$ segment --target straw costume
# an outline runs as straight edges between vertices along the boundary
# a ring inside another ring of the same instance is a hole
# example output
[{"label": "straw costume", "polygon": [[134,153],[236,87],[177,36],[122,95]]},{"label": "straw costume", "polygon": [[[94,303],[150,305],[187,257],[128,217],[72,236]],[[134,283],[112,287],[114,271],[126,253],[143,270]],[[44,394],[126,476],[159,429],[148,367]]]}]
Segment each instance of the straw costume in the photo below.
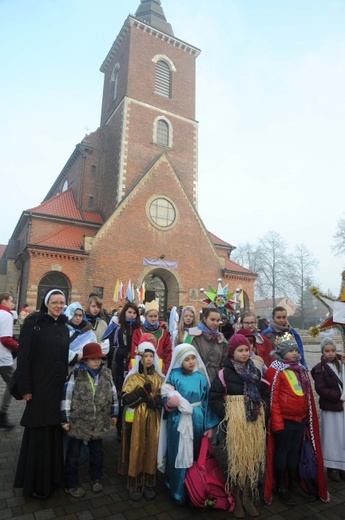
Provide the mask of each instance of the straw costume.
[{"label": "straw costume", "polygon": [[236,349],[241,346],[246,346],[250,352],[250,341],[242,334],[235,334],[230,338],[228,350],[229,358],[225,361],[225,366],[212,383],[210,393],[210,404],[212,408],[223,421],[226,431],[226,447],[228,454],[228,468],[227,473],[228,483],[231,488],[236,501],[234,513],[235,517],[244,517],[243,506],[250,516],[257,516],[258,513],[251,500],[257,495],[257,488],[259,477],[263,474],[265,465],[265,456],[266,434],[265,420],[269,413],[269,392],[267,384],[261,382],[261,374],[250,358],[244,364],[234,360],[233,356]]}]

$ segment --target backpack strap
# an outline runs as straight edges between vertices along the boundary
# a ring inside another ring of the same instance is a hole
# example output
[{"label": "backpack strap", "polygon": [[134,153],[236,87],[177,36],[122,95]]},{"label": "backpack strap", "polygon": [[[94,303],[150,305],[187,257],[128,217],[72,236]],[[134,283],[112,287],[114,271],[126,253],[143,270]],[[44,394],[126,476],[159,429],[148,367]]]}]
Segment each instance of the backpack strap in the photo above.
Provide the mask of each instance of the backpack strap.
[{"label": "backpack strap", "polygon": [[208,453],[212,453],[210,443],[208,437],[203,437],[202,439],[198,460],[197,462],[199,467],[205,468]]},{"label": "backpack strap", "polygon": [[222,369],[218,372],[218,376],[224,388],[226,389],[227,387],[224,376],[224,369]]}]

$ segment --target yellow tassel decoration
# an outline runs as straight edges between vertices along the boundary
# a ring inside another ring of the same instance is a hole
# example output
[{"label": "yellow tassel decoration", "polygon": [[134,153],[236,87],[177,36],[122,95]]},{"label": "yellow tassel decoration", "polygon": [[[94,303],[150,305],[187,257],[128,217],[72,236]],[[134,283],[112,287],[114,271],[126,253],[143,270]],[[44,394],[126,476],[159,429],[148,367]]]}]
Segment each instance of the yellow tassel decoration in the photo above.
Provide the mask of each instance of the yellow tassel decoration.
[{"label": "yellow tassel decoration", "polygon": [[320,292],[318,288],[319,287],[313,286],[311,286],[310,289],[311,294],[315,296],[315,297],[319,297],[320,296]]},{"label": "yellow tassel decoration", "polygon": [[315,338],[319,335],[320,331],[319,327],[315,326],[314,326],[310,328],[309,331],[310,337],[311,335],[314,339]]}]

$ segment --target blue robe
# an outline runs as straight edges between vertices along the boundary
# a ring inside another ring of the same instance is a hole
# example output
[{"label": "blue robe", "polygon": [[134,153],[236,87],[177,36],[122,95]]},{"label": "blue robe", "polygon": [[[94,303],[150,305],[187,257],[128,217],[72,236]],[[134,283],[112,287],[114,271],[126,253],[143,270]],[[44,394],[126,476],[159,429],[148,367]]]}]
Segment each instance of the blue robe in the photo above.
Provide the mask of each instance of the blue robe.
[{"label": "blue robe", "polygon": [[[208,383],[204,375],[198,371],[187,375],[183,373],[181,368],[177,368],[172,370],[170,375],[166,383],[173,385],[180,394],[192,404],[201,401],[201,405],[194,408],[192,417],[194,438],[193,444],[194,450],[194,460],[198,459],[202,437],[205,431],[216,426],[219,422],[219,418],[208,408],[208,396],[209,392]],[[179,439],[179,433],[177,430],[181,414],[178,408],[173,408],[169,414],[167,420],[167,446],[165,476],[165,481],[174,499],[180,502],[184,502],[187,496],[186,489],[184,484],[186,472],[184,468],[175,468],[175,462],[178,451]]]}]

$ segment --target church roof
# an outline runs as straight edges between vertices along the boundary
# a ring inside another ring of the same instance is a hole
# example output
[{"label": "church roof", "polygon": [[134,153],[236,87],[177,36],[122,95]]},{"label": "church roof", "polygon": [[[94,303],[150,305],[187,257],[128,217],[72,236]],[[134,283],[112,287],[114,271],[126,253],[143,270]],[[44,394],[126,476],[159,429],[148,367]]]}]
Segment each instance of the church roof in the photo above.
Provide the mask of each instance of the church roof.
[{"label": "church roof", "polygon": [[135,14],[135,17],[140,20],[143,21],[152,27],[169,35],[174,36],[171,24],[167,22],[160,0],[142,0]]},{"label": "church roof", "polygon": [[227,258],[225,260],[225,270],[243,274],[245,275],[258,277],[256,273],[246,268]]},{"label": "church roof", "polygon": [[209,234],[211,239],[214,244],[215,245],[227,247],[234,249],[236,247],[227,242],[221,239],[212,233],[208,231]]},{"label": "church roof", "polygon": [[65,249],[78,250],[83,249],[84,243],[84,236],[86,235],[91,236],[95,235],[98,230],[84,227],[77,227],[73,225],[67,225],[55,232],[50,234],[43,238],[33,243],[35,244],[47,247],[52,247],[61,249]]},{"label": "church roof", "polygon": [[69,189],[39,205],[28,210],[29,212],[59,217],[66,218],[88,222],[103,224],[103,220],[100,214],[91,212],[81,211],[76,206],[72,190]]}]

